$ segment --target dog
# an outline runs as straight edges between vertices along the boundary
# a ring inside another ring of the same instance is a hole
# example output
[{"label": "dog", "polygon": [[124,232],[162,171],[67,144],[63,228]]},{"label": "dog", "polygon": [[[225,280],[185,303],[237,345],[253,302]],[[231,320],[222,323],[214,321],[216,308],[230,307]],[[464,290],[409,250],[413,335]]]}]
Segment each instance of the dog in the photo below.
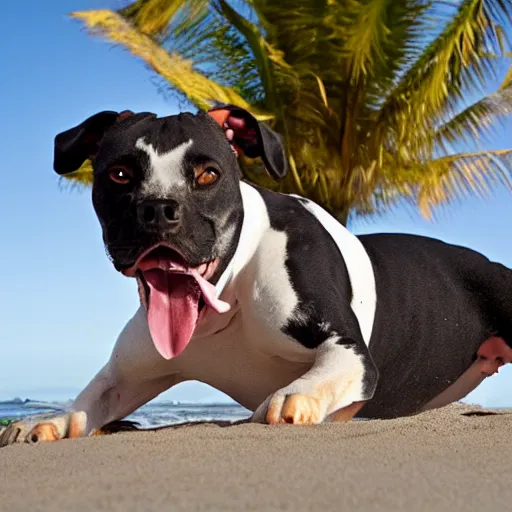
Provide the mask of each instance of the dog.
[{"label": "dog", "polygon": [[389,418],[412,415],[459,400],[512,359],[512,271],[474,251],[430,238],[401,234],[353,235],[323,208],[306,198],[278,193],[243,182],[236,154],[262,159],[266,171],[278,181],[287,174],[287,158],[278,134],[239,107],[224,105],[214,109],[159,118],[155,114],[103,111],[55,137],[54,170],[62,176],[77,170],[88,158],[93,162],[93,206],[102,229],[104,244],[116,270],[137,281],[141,304],[118,337],[110,359],[64,413],[29,418],[11,424],[1,435],[0,446],[22,442],[32,443],[97,434],[178,383],[193,380],[210,384],[253,412],[250,421],[272,424],[317,424],[326,421],[348,421],[353,418]]}]

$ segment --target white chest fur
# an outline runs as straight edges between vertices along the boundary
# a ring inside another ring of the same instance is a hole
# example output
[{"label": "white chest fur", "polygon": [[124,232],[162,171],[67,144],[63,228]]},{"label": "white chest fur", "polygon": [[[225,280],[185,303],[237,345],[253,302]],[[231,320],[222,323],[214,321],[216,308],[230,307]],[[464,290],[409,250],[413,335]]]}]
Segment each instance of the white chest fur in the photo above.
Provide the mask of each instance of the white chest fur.
[{"label": "white chest fur", "polygon": [[277,330],[269,330],[265,333],[239,310],[222,331],[207,337],[194,339],[179,359],[181,378],[187,380],[196,380],[206,383],[227,394],[247,408],[253,410],[272,393],[290,383],[304,373],[312,365],[313,353],[309,357],[310,362],[299,362],[293,357],[295,348],[301,349]]}]

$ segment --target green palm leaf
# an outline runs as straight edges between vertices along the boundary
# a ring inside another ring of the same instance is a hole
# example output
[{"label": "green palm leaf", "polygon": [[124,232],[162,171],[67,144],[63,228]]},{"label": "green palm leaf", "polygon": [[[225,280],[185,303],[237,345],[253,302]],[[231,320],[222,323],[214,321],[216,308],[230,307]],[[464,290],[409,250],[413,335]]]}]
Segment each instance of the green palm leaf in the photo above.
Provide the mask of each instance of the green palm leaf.
[{"label": "green palm leaf", "polygon": [[[460,102],[468,92],[477,90],[485,87],[489,79],[494,77],[499,61],[489,54],[501,55],[503,44],[510,45],[501,32],[497,32],[497,25],[511,19],[512,15],[512,3],[499,0],[463,0],[438,37],[434,39],[424,52],[404,75],[387,98],[380,112],[380,121],[386,125],[393,125],[399,143],[410,143],[415,140],[425,144],[425,137],[419,137],[415,130],[411,131],[411,126],[418,126],[420,135],[424,132],[428,132],[430,126],[441,121],[443,117],[456,111]],[[446,13],[436,16],[441,24]]]},{"label": "green palm leaf", "polygon": [[499,90],[481,99],[460,112],[438,129],[436,133],[435,142],[439,144],[445,152],[459,142],[464,142],[470,144],[485,136],[489,137],[495,133],[498,122],[506,120],[512,113],[512,80],[507,78],[499,89]]},{"label": "green palm leaf", "polygon": [[429,163],[429,173],[422,173],[422,177],[417,184],[418,190],[417,194],[419,211],[427,218],[431,217],[433,207],[443,204],[447,204],[457,199],[472,195],[485,199],[489,197],[490,191],[498,185],[504,185],[507,189],[512,191],[512,180],[510,171],[512,164],[512,150],[504,150],[500,151],[490,151],[452,155],[435,160]]},{"label": "green palm leaf", "polygon": [[204,12],[208,4],[208,0],[171,0],[164,2],[160,0],[139,0],[120,10],[120,14],[129,21],[141,32],[146,35],[158,38],[164,36],[168,31],[168,27],[178,16],[192,21]]},{"label": "green palm leaf", "polygon": [[107,36],[116,43],[124,46],[129,49],[131,53],[141,58],[155,71],[166,79],[175,89],[179,91],[191,102],[200,108],[207,109],[216,101],[235,104],[241,107],[249,109],[250,105],[232,89],[223,86],[209,79],[194,69],[192,62],[186,60],[177,54],[169,54],[152,39],[136,29],[120,15],[111,11],[105,10],[101,11],[93,11],[75,12],[71,16],[83,20],[94,34]]}]

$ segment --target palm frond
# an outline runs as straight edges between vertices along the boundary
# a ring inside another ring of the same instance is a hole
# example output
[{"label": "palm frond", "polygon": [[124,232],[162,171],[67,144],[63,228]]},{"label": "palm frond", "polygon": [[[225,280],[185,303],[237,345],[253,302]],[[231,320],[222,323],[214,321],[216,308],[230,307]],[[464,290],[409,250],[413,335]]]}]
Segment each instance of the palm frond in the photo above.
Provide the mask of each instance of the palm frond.
[{"label": "palm frond", "polygon": [[[499,88],[500,91],[503,90],[510,88],[512,85],[512,66],[510,66],[506,75]],[[511,53],[510,58],[512,58],[512,54]]]},{"label": "palm frond", "polygon": [[87,188],[91,186],[93,182],[93,172],[91,160],[87,159],[80,168],[73,172],[59,178],[60,185],[69,189],[74,189],[81,190]]},{"label": "palm frond", "polygon": [[[162,35],[158,44],[170,54],[178,54],[184,59],[193,61],[195,69],[208,78],[222,85],[233,89],[251,105],[263,105],[264,93],[255,59],[247,42],[241,33],[228,22],[216,6],[210,6],[192,17],[188,17],[177,14],[171,22],[165,34],[171,34],[170,36]],[[169,89],[175,90],[172,84],[168,84]]]},{"label": "palm frond", "polygon": [[497,23],[505,23],[512,17],[512,2],[505,2],[501,0],[462,0],[455,16],[441,33],[426,49],[423,54],[401,79],[385,101],[379,114],[380,122],[394,130],[397,144],[406,143],[413,143],[419,133],[423,132],[457,110],[458,105],[468,91],[484,90],[490,78],[494,76],[498,64],[496,59],[484,55],[491,53],[502,56],[503,34],[496,31]]},{"label": "palm frond", "polygon": [[219,10],[229,23],[243,35],[249,46],[254,57],[255,63],[258,69],[259,75],[265,94],[266,106],[270,109],[275,109],[279,104],[275,88],[273,71],[270,59],[267,50],[268,46],[259,29],[255,24],[248,20],[234,9],[224,0],[218,0]]},{"label": "palm frond", "polygon": [[456,115],[444,124],[435,132],[434,139],[434,143],[442,149],[446,153],[450,152],[455,145],[461,142],[468,144],[473,144],[483,137],[489,137],[494,133],[499,123],[505,121],[512,113],[512,80],[507,84],[503,85],[495,92],[486,96],[468,107]]},{"label": "palm frond", "polygon": [[404,196],[417,205],[422,215],[428,219],[432,218],[434,208],[471,195],[484,199],[489,197],[490,191],[500,184],[512,192],[512,149],[458,154],[440,158],[418,166],[414,169],[408,169],[417,177],[402,184],[407,191]]},{"label": "palm frond", "polygon": [[173,20],[181,15],[181,19],[187,19],[192,21],[204,11],[208,4],[208,0],[138,0],[119,11],[122,17],[128,20],[143,34],[157,38],[165,37]]},{"label": "palm frond", "polygon": [[346,23],[343,52],[350,67],[351,78],[355,83],[362,76],[378,81],[395,77],[396,71],[400,70],[410,57],[412,52],[418,44],[419,35],[424,28],[422,14],[428,9],[428,3],[423,0],[372,0],[364,2],[352,0],[344,6]]},{"label": "palm frond", "polygon": [[253,109],[244,99],[231,88],[223,86],[213,81],[194,69],[192,62],[183,59],[180,55],[168,53],[149,37],[142,33],[115,12],[108,10],[73,12],[71,16],[81,20],[89,29],[91,33],[107,37],[116,43],[124,46],[133,54],[140,58],[156,72],[167,80],[176,90],[181,92],[191,103],[202,109],[208,109],[216,101],[234,104],[251,111],[256,115],[266,119],[271,117]]}]

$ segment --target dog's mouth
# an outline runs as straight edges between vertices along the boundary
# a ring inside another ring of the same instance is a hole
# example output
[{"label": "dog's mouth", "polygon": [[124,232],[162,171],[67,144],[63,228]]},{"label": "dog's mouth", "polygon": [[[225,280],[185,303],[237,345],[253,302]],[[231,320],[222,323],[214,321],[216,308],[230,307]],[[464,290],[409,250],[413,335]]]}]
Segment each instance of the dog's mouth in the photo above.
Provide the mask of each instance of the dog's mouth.
[{"label": "dog's mouth", "polygon": [[230,310],[230,305],[218,299],[215,286],[209,282],[218,266],[220,260],[216,259],[203,263],[196,267],[191,267],[175,249],[159,243],[143,253],[131,268],[123,270],[124,275],[137,278],[141,301],[146,309],[149,328],[156,349],[167,360],[179,355],[185,348],[191,339],[203,307],[208,306],[220,313]]}]

